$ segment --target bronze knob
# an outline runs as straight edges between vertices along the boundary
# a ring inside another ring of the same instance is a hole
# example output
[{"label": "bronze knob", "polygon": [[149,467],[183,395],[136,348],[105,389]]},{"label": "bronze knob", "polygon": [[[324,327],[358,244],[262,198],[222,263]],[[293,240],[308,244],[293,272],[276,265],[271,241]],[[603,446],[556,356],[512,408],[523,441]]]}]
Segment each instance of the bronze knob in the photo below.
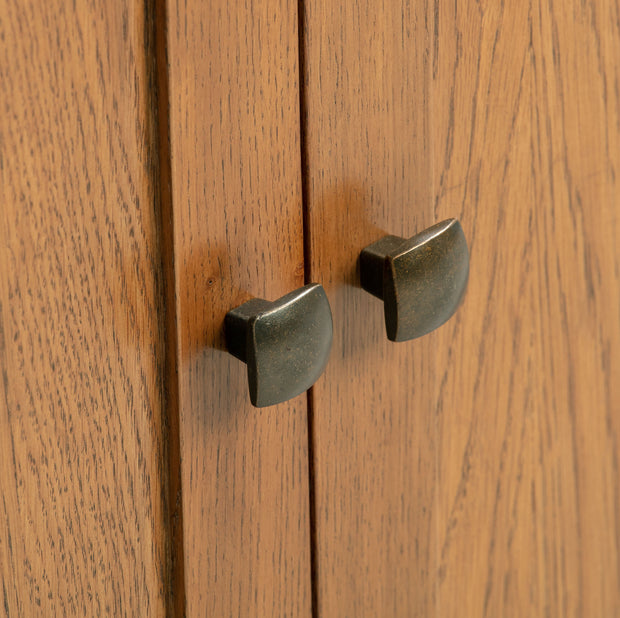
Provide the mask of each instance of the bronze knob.
[{"label": "bronze knob", "polygon": [[457,219],[449,219],[433,226],[407,240],[396,236],[386,236],[363,249],[360,255],[360,278],[362,288],[384,301],[384,314],[388,339],[394,341],[404,341],[416,338],[431,332],[449,319],[459,306],[467,284],[469,269],[469,256],[467,243],[461,226]]},{"label": "bronze knob", "polygon": [[318,284],[310,284],[292,292],[273,302],[255,298],[228,312],[225,318],[225,334],[228,351],[246,364],[251,403],[258,407],[273,405],[295,397],[309,388],[318,378],[325,368],[331,347],[333,330],[331,309],[323,287]]}]

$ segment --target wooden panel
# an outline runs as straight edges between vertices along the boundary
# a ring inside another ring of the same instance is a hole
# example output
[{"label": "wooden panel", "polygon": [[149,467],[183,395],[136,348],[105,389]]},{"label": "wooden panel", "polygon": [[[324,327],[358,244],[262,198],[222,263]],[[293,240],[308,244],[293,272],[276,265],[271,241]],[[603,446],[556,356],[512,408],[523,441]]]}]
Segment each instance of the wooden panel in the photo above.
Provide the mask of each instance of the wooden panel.
[{"label": "wooden panel", "polygon": [[165,611],[166,563],[162,389],[162,315],[156,207],[156,160],[150,63],[153,27],[146,12],[149,3],[123,2],[2,2],[0,9],[0,250],[0,383],[0,576],[3,610],[8,615],[160,615]]},{"label": "wooden panel", "polygon": [[[620,614],[620,501],[618,467],[620,432],[620,265],[617,174],[620,155],[619,38],[617,2],[456,3],[438,0],[429,5],[426,21],[422,7],[347,5],[305,0],[305,64],[308,183],[312,276],[327,283],[335,315],[335,347],[325,380],[314,389],[313,429],[317,539],[318,603],[321,615],[562,616],[611,616]],[[356,288],[355,257],[364,244],[382,234],[373,227],[404,235],[450,216],[460,217],[471,245],[471,275],[465,303],[451,322],[424,338],[404,345],[384,342],[380,304]]]},{"label": "wooden panel", "polygon": [[410,236],[431,223],[430,151],[428,147],[427,115],[429,78],[427,60],[429,36],[426,31],[424,2],[334,2],[306,0],[304,17],[305,145],[310,241],[311,278],[325,285],[334,315],[334,344],[326,373],[313,390],[314,493],[316,529],[317,605],[320,616],[407,616],[414,607],[423,616],[434,615],[433,584],[434,545],[431,513],[434,472],[432,389],[432,350],[427,339],[399,345],[386,340],[382,303],[359,288],[356,266],[360,249],[387,233]]},{"label": "wooden panel", "polygon": [[311,599],[307,419],[306,396],[301,396],[287,404],[258,410],[250,406],[245,365],[225,352],[222,329],[225,312],[253,296],[274,299],[304,283],[299,127],[297,3],[285,0],[274,3],[187,2],[175,0],[168,4],[168,41],[172,202],[174,217],[179,368],[179,393],[185,558],[184,562],[188,615],[249,616],[309,615]]},{"label": "wooden panel", "polygon": [[439,561],[437,582],[441,616],[620,616],[620,482],[618,461],[620,438],[620,185],[617,178],[620,161],[620,19],[618,3],[610,0],[553,2],[511,3],[458,4],[438,1],[431,114],[436,218],[455,213],[462,217],[471,242],[471,277],[467,300],[458,321],[437,333],[435,357],[438,467],[436,524]]}]

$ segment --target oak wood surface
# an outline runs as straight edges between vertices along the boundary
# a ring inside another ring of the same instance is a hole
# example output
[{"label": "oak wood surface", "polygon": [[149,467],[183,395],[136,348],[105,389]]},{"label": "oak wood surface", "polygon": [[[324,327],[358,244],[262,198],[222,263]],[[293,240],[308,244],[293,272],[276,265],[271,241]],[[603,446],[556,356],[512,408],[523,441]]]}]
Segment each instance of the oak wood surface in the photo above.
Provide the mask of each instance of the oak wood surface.
[{"label": "oak wood surface", "polygon": [[162,313],[157,205],[157,162],[152,81],[152,23],[148,3],[126,1],[115,3],[82,0],[72,5],[64,2],[3,1],[0,6],[0,483],[0,606],[4,615],[163,615],[167,591],[164,416],[162,400]]},{"label": "oak wood surface", "polygon": [[168,63],[172,206],[177,306],[181,474],[183,501],[184,567],[188,616],[267,616],[310,615],[311,597],[307,414],[306,399],[303,395],[286,404],[260,409],[250,406],[245,365],[225,351],[222,328],[225,312],[254,296],[273,300],[304,284],[301,182],[297,18],[297,3],[286,0],[270,3],[187,2],[175,0],[168,3]]},{"label": "oak wood surface", "polygon": [[439,0],[434,26],[431,134],[436,219],[453,214],[461,216],[471,244],[471,277],[467,300],[457,320],[434,336],[436,397],[430,409],[436,414],[436,492],[437,592],[438,614],[448,616],[620,616],[620,315],[620,90],[620,5],[611,1],[458,4]]},{"label": "oak wood surface", "polygon": [[[620,616],[620,501],[618,465],[620,434],[620,189],[617,178],[620,155],[620,24],[618,2],[508,2],[356,3],[304,1],[305,134],[312,275],[326,285],[334,313],[334,351],[324,379],[313,389],[312,425],[319,616]],[[393,345],[384,340],[381,305],[356,287],[355,258],[361,248],[384,232],[406,236],[452,215],[460,218],[471,246],[470,284],[463,304],[452,320],[424,339]]]}]

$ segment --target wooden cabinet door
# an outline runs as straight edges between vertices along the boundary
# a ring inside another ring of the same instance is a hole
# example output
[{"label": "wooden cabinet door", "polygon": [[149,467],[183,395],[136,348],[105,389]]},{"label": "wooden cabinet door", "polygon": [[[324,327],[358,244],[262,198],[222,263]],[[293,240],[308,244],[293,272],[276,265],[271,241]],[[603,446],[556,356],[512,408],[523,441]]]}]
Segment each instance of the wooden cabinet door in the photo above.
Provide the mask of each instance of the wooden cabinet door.
[{"label": "wooden cabinet door", "polygon": [[176,330],[178,358],[178,397],[183,530],[183,564],[188,616],[309,616],[311,612],[310,528],[308,461],[307,406],[305,394],[281,405],[258,409],[250,405],[245,365],[225,351],[222,326],[226,312],[252,297],[274,300],[304,284],[303,221],[301,176],[297,15],[297,1],[255,2],[171,0],[168,4],[167,34],[170,165],[170,205],[175,271],[175,318],[168,326]]},{"label": "wooden cabinet door", "polygon": [[160,245],[158,151],[155,125],[153,21],[148,2],[82,1],[74,4],[53,0],[48,2],[0,1],[0,489],[0,614],[10,616],[163,615],[169,598],[169,543],[167,508],[167,421],[164,402],[164,315]]},{"label": "wooden cabinet door", "polygon": [[[325,377],[313,388],[311,409],[316,610],[322,616],[620,616],[620,518],[618,448],[620,441],[620,68],[619,5],[611,0],[554,2],[347,2],[303,1],[304,164],[311,278],[325,284],[334,312],[334,346]],[[463,305],[451,321],[423,339],[395,344],[385,339],[381,302],[359,289],[356,259],[362,247],[387,233],[408,236],[450,216],[460,218],[472,253],[469,286]]]}]

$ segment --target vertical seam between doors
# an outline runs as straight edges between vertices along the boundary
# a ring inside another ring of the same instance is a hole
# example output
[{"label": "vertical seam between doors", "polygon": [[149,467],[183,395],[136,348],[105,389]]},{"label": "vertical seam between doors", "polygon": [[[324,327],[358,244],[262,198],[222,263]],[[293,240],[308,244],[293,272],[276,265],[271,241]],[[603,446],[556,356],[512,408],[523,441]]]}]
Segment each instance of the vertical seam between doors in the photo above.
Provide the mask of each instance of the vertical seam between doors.
[{"label": "vertical seam between doors", "polygon": [[[309,162],[307,139],[307,109],[305,38],[305,7],[304,0],[298,0],[297,8],[298,16],[298,64],[299,86],[300,137],[301,177],[303,224],[304,284],[310,284],[313,278],[311,256],[311,226],[309,196]],[[315,482],[315,437],[314,433],[315,407],[312,387],[307,392],[308,471],[309,503],[311,582],[311,612],[313,618],[318,618],[319,613],[318,604],[318,561],[316,501]]]},{"label": "vertical seam between doors", "polygon": [[184,574],[184,553],[180,437],[180,411],[178,373],[178,342],[174,240],[174,227],[171,166],[169,80],[167,38],[167,0],[144,0],[154,11],[154,29],[155,53],[153,58],[155,78],[151,85],[155,102],[159,181],[159,199],[156,205],[159,217],[160,252],[163,276],[164,332],[164,382],[165,462],[165,482],[167,553],[166,599],[168,616],[186,616],[186,600]]}]

